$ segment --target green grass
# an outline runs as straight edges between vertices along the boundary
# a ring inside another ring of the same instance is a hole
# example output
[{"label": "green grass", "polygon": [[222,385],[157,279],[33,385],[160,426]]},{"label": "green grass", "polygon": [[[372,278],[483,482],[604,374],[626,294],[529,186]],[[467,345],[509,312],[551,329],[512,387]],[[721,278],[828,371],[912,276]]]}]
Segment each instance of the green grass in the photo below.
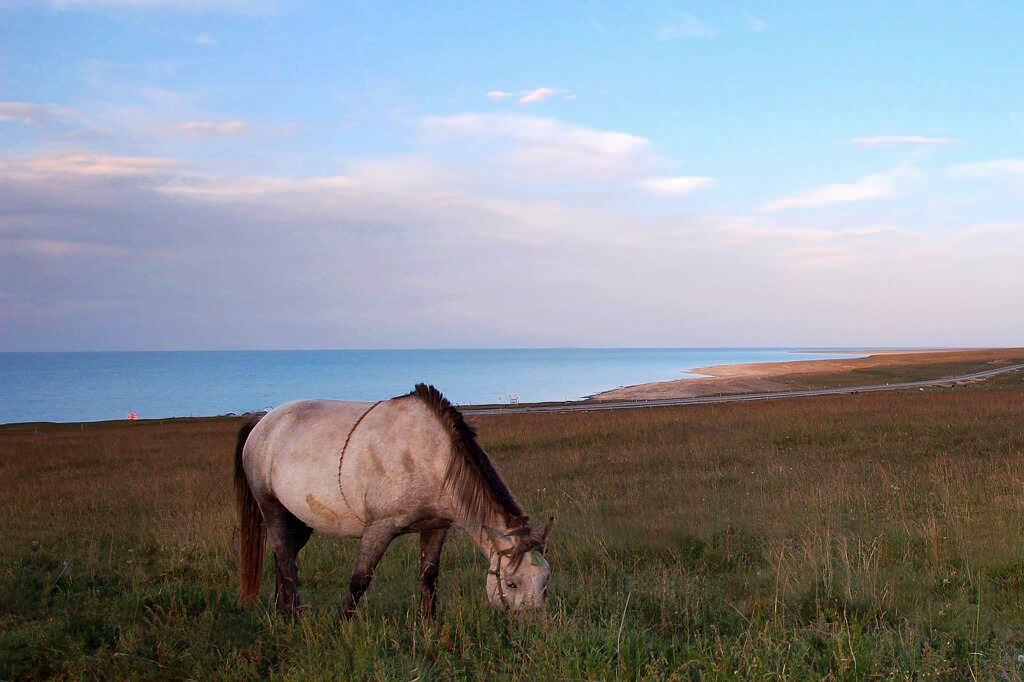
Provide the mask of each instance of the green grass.
[{"label": "green grass", "polygon": [[494,615],[483,596],[485,562],[465,538],[455,533],[445,550],[438,619],[424,624],[417,616],[416,537],[401,538],[388,552],[354,622],[336,620],[356,544],[316,535],[299,559],[306,613],[298,620],[281,619],[267,611],[273,584],[269,566],[261,605],[247,610],[236,606],[236,556],[230,470],[236,419],[72,425],[21,425],[0,427],[0,679],[525,679],[1024,679],[1024,524],[1024,387],[1018,378],[991,389],[846,396],[584,414],[472,416],[484,443],[522,504],[539,519],[556,515],[549,556],[554,569],[548,610],[536,619]]}]

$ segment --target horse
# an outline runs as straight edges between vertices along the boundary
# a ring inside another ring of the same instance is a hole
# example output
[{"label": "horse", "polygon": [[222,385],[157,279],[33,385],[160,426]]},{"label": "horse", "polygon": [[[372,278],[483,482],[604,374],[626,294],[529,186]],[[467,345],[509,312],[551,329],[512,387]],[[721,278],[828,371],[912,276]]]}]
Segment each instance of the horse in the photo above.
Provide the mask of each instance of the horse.
[{"label": "horse", "polygon": [[297,613],[299,608],[297,556],[314,531],[361,541],[340,616],[350,618],[371,582],[375,568],[391,542],[401,534],[420,533],[420,612],[427,618],[436,613],[436,587],[443,544],[452,525],[464,530],[488,560],[485,588],[488,600],[496,610],[515,612],[544,606],[551,569],[545,555],[552,517],[539,533],[529,527],[529,517],[518,504],[460,412],[435,387],[417,383],[412,393],[376,403],[312,400],[293,401],[250,418],[239,430],[236,447],[234,483],[240,523],[240,602],[247,606],[257,599],[267,537],[273,549],[276,575],[275,606],[280,613]]}]

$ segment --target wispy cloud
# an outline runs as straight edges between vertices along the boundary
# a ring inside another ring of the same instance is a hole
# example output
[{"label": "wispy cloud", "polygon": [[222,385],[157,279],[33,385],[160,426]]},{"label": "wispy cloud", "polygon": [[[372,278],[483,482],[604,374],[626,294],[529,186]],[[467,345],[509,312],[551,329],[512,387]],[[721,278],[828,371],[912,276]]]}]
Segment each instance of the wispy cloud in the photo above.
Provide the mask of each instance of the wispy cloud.
[{"label": "wispy cloud", "polygon": [[751,222],[725,222],[716,229],[725,238],[722,244],[732,249],[752,249],[759,253],[771,253],[773,261],[794,272],[853,266],[866,266],[882,262],[907,261],[914,249],[927,237],[924,233],[906,230],[890,224],[878,224],[842,229],[828,229],[766,224]]},{"label": "wispy cloud", "polygon": [[617,131],[591,129],[551,119],[509,114],[466,113],[448,117],[426,117],[422,123],[427,129],[465,136],[471,136],[504,141],[514,146],[500,157],[544,175],[567,174],[588,178],[647,174],[662,164],[654,153],[651,144],[645,138]]},{"label": "wispy cloud", "polygon": [[19,102],[0,102],[0,121],[6,121],[19,120],[26,124],[31,124],[39,119],[51,119],[67,117],[74,113],[70,110],[47,105]]},{"label": "wispy cloud", "polygon": [[973,236],[990,235],[1004,235],[1010,233],[1024,233],[1024,222],[1018,221],[993,221],[973,224],[965,231],[965,235],[969,237]]},{"label": "wispy cloud", "polygon": [[767,22],[760,18],[748,13],[744,13],[744,18],[748,30],[755,32],[760,32],[766,30],[768,26]]},{"label": "wispy cloud", "polygon": [[677,176],[675,177],[658,177],[646,178],[639,180],[635,183],[638,188],[657,195],[668,196],[684,196],[699,191],[710,189],[716,184],[712,177],[698,176]]},{"label": "wispy cloud", "polygon": [[859,137],[855,138],[850,141],[854,145],[866,147],[879,147],[883,148],[902,145],[912,145],[929,146],[950,144],[957,141],[951,138],[916,136],[873,136],[871,137]]},{"label": "wispy cloud", "polygon": [[837,184],[827,184],[815,189],[799,193],[765,204],[759,209],[763,212],[776,212],[796,208],[820,207],[835,204],[872,200],[891,196],[894,192],[894,175],[890,173],[881,173],[867,176],[853,183]]},{"label": "wispy cloud", "polygon": [[249,196],[268,196],[289,193],[297,193],[314,189],[325,190],[351,187],[352,183],[350,178],[342,177],[328,177],[302,181],[279,177],[255,176],[237,178],[220,176],[191,174],[174,177],[154,188],[158,192],[165,194],[204,199],[237,199]]},{"label": "wispy cloud", "polygon": [[170,135],[194,138],[207,138],[232,136],[244,133],[251,129],[244,121],[232,121],[227,123],[217,124],[210,122],[189,122],[173,127],[168,131]]},{"label": "wispy cloud", "polygon": [[526,93],[518,100],[520,104],[530,104],[537,103],[549,98],[557,92],[559,91],[555,89],[542,87]]},{"label": "wispy cloud", "polygon": [[196,37],[195,42],[200,45],[217,45],[219,42],[205,34],[202,34]]},{"label": "wispy cloud", "polygon": [[659,27],[655,35],[658,40],[668,40],[678,38],[715,38],[719,32],[696,17],[686,13],[678,13],[674,20]]},{"label": "wispy cloud", "polygon": [[40,256],[54,258],[74,258],[123,255],[124,251],[112,246],[78,241],[51,239],[16,239],[0,239],[0,253],[15,255]]},{"label": "wispy cloud", "polygon": [[174,159],[155,157],[135,157],[97,154],[82,152],[60,152],[44,156],[16,159],[0,159],[0,176],[12,177],[21,179],[36,178],[51,175],[64,175],[106,177],[129,177],[150,176],[161,172],[178,164]]},{"label": "wispy cloud", "polygon": [[540,87],[532,90],[524,90],[517,94],[510,92],[498,90],[493,90],[487,93],[488,100],[499,101],[518,97],[517,102],[522,105],[527,105],[539,103],[557,95],[570,99],[576,98],[568,89],[561,88]]},{"label": "wispy cloud", "polygon": [[276,0],[48,0],[47,5],[53,9],[98,9],[114,7],[128,7],[140,9],[155,9],[162,8],[183,11],[204,12],[209,11],[248,14],[264,14],[275,9]]},{"label": "wispy cloud", "polygon": [[430,128],[491,137],[503,137],[539,141],[561,141],[617,154],[630,154],[647,147],[650,143],[645,138],[617,131],[597,130],[573,125],[559,120],[512,114],[464,113],[446,117],[433,116],[423,119],[423,124]]},{"label": "wispy cloud", "polygon": [[963,177],[976,177],[1010,175],[1014,176],[1024,174],[1024,159],[1003,159],[991,161],[965,163],[952,167],[951,172],[954,176]]}]

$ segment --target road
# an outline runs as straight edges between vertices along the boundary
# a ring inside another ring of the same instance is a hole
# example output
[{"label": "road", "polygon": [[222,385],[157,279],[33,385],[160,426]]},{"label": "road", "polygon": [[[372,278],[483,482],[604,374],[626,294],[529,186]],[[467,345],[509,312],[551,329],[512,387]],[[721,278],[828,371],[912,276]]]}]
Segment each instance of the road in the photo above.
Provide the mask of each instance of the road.
[{"label": "road", "polygon": [[460,406],[465,414],[480,415],[557,412],[584,412],[610,410],[740,402],[786,398],[888,391],[951,385],[961,382],[982,380],[1000,374],[1024,369],[1024,363],[963,375],[929,380],[901,383],[848,387],[710,396],[683,398],[605,402],[597,401],[578,402],[553,405],[522,405],[518,406],[475,408],[471,406]]}]

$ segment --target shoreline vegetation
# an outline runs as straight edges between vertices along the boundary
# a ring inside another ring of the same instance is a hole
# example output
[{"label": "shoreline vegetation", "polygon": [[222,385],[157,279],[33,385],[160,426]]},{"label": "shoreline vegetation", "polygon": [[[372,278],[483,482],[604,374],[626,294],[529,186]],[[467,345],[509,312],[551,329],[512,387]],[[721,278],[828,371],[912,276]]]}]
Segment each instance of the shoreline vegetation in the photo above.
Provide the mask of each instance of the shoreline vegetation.
[{"label": "shoreline vegetation", "polygon": [[[535,518],[557,517],[548,553],[553,568],[548,609],[538,618],[511,618],[491,612],[483,593],[486,566],[468,539],[455,532],[443,556],[439,618],[425,623],[417,615],[418,538],[402,537],[384,559],[355,621],[337,619],[357,544],[315,535],[298,559],[306,610],[295,620],[273,614],[271,561],[258,606],[237,606],[237,545],[230,462],[241,417],[0,425],[0,680],[154,679],[253,680],[374,679],[652,679],[656,680],[845,679],[1024,680],[1024,369],[972,384],[948,388],[600,412],[469,414],[469,420],[518,500]],[[1021,362],[1020,350],[905,353],[857,360],[842,372],[835,365],[767,375],[787,388],[806,382],[882,383],[961,374]]]}]

